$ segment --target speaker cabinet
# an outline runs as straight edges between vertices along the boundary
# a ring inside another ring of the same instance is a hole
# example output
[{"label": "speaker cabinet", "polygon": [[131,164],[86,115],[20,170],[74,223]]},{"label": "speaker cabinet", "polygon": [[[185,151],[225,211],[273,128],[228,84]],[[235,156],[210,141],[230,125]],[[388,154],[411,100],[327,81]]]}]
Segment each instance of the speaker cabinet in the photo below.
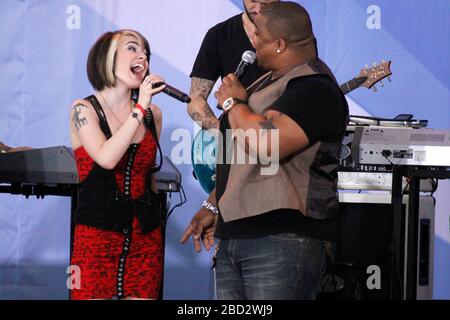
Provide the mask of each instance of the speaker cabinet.
[{"label": "speaker cabinet", "polygon": [[[338,240],[335,261],[325,279],[323,285],[323,292],[319,297],[325,299],[335,299],[366,300],[389,299],[390,295],[390,279],[392,270],[392,252],[391,248],[392,234],[392,214],[391,195],[387,193],[363,193],[341,192],[339,196],[340,200],[338,219]],[[405,249],[400,253],[406,267],[410,263],[417,263],[417,300],[432,300],[433,287],[434,217],[434,202],[431,196],[421,196],[419,202],[419,237],[417,262],[407,261]],[[368,289],[367,281],[374,273],[368,269],[371,265],[379,268],[381,277],[380,282],[382,288]],[[408,195],[403,197],[402,215],[407,226]],[[404,241],[402,247],[407,248],[407,235],[405,230],[401,230]],[[402,280],[404,292],[406,284],[406,277]]]}]

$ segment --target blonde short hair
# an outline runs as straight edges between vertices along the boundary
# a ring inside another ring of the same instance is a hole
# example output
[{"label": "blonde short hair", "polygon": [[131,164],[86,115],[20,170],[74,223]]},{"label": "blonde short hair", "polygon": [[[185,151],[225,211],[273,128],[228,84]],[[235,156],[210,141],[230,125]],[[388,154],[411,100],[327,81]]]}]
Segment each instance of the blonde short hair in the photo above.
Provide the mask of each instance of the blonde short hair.
[{"label": "blonde short hair", "polygon": [[150,61],[150,47],[148,42],[144,36],[138,32],[133,30],[125,29],[112,32],[106,32],[98,39],[90,50],[87,62],[87,72],[89,80],[94,89],[100,91],[107,87],[113,87],[116,85],[115,68],[115,58],[119,42],[122,36],[131,36],[136,38],[139,44],[145,48],[147,52],[147,60]]}]

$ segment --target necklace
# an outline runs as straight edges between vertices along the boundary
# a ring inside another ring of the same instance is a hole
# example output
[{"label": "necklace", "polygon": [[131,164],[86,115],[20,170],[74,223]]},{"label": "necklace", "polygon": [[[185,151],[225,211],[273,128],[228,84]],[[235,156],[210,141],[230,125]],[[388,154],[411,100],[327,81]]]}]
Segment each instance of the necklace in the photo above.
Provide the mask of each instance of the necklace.
[{"label": "necklace", "polygon": [[103,96],[100,91],[98,92],[103,101],[106,106],[110,111],[117,122],[122,126],[123,126],[123,122],[119,120],[119,119],[113,111],[111,107],[109,105],[106,100]]}]

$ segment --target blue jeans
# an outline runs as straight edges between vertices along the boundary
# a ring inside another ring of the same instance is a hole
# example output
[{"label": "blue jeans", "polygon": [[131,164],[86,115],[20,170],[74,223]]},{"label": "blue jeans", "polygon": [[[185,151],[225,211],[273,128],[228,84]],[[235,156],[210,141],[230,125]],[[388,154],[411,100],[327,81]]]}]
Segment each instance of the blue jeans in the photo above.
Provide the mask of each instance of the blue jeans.
[{"label": "blue jeans", "polygon": [[315,299],[321,288],[321,278],[325,273],[328,265],[334,257],[335,245],[329,242],[310,238],[291,233],[285,233],[252,239],[236,239],[222,240],[217,253],[216,276],[217,298],[221,300],[270,300]]}]

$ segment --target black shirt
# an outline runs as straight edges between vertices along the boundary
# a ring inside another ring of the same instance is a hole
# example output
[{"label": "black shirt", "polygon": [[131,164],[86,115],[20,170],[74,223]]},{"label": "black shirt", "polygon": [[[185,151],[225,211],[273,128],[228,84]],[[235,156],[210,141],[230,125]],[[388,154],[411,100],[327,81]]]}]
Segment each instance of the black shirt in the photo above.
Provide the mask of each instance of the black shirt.
[{"label": "black shirt", "polygon": [[[335,82],[325,75],[312,75],[304,77],[292,79],[288,84],[285,91],[270,109],[275,110],[287,115],[302,128],[312,144],[319,141],[332,142],[342,139],[348,116],[348,106],[344,96]],[[251,238],[264,236],[272,234],[290,232],[302,234],[309,237],[327,240],[336,240],[336,226],[334,220],[317,220],[306,217],[298,211],[290,209],[281,209],[262,214],[257,216],[225,223],[220,215],[216,232],[216,236],[220,238]],[[216,190],[217,202],[225,190],[227,179],[218,179]],[[229,172],[229,165],[218,165],[217,174]]]},{"label": "black shirt", "polygon": [[334,142],[341,139],[346,127],[348,112],[348,108],[346,100],[341,90],[336,83],[327,76],[323,75],[312,75],[293,79],[289,82],[283,95],[279,97],[270,109],[287,115],[301,127],[307,136],[311,145],[319,141],[328,142]]},{"label": "black shirt", "polygon": [[[241,13],[209,29],[203,40],[202,44],[197,56],[190,76],[215,81],[220,77],[222,78],[230,73],[234,73],[241,59],[243,53],[248,50],[255,51],[244,29]],[[255,62],[246,69],[240,80],[244,87],[247,87],[265,73]]]}]

